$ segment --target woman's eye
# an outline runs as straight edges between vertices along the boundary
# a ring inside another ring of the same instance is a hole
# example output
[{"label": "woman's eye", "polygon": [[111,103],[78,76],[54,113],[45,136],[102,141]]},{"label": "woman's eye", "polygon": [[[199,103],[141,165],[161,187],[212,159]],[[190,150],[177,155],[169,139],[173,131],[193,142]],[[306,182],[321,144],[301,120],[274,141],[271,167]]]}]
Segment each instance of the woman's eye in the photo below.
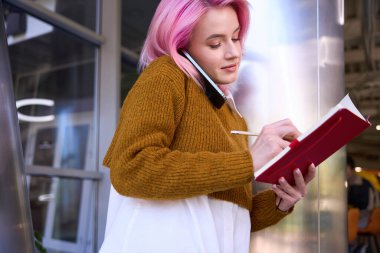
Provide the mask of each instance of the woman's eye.
[{"label": "woman's eye", "polygon": [[222,45],[219,43],[217,44],[209,45],[210,48],[215,49],[220,47]]},{"label": "woman's eye", "polygon": [[232,41],[235,42],[237,42],[241,40],[238,38],[232,38]]}]

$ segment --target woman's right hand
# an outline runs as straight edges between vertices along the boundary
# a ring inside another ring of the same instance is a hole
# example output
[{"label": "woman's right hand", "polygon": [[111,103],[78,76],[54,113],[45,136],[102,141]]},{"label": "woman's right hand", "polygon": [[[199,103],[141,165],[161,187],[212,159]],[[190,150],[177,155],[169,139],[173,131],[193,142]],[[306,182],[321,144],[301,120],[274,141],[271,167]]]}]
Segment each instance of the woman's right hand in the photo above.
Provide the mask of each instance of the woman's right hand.
[{"label": "woman's right hand", "polygon": [[256,171],[258,170],[288,146],[291,141],[297,138],[301,134],[298,130],[289,119],[284,119],[265,126],[263,127],[254,144],[250,147],[250,151],[252,156],[254,169]]}]

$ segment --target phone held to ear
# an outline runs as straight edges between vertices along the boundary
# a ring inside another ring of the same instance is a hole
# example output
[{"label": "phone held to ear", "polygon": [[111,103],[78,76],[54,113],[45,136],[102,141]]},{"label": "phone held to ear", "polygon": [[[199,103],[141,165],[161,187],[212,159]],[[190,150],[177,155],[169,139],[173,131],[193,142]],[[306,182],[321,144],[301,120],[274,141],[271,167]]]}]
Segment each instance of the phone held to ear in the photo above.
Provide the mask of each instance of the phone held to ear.
[{"label": "phone held to ear", "polygon": [[203,78],[203,82],[205,90],[206,95],[210,101],[216,108],[220,109],[227,99],[225,95],[221,90],[212,80],[206,73],[197,63],[190,55],[187,51],[183,50],[182,49],[179,53],[183,56],[187,58],[198,71],[200,73]]}]

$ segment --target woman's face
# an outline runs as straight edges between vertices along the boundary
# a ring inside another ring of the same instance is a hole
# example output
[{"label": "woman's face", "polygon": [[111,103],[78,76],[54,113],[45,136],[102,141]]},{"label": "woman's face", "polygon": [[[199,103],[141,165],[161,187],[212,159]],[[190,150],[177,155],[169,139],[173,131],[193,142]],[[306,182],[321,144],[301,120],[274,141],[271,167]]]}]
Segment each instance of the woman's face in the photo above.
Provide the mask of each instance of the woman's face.
[{"label": "woman's face", "polygon": [[229,84],[236,81],[242,52],[239,36],[240,27],[237,15],[233,8],[229,7],[222,7],[218,8],[212,8],[204,15],[201,18],[195,27],[190,40],[188,51],[198,63],[213,80],[216,84]]}]

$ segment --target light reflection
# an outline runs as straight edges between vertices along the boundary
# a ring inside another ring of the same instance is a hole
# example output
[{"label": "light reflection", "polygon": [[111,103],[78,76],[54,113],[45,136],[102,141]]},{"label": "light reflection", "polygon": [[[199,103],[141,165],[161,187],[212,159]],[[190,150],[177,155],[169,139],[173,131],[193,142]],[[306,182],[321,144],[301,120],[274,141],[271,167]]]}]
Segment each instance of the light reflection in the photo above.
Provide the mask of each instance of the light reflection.
[{"label": "light reflection", "polygon": [[[34,98],[30,99],[24,99],[16,101],[16,108],[18,109],[25,106],[38,105],[53,107],[54,105],[54,101],[49,99],[37,99]],[[18,118],[20,121],[33,122],[46,122],[53,121],[55,117],[54,115],[38,116],[29,116],[18,112]]]},{"label": "light reflection", "polygon": [[328,65],[341,65],[341,48],[343,48],[343,41],[341,38],[337,37],[326,36],[322,36],[320,39],[320,46],[319,50],[320,58],[320,65],[321,67],[325,67]]},{"label": "light reflection", "polygon": [[38,198],[39,201],[42,202],[48,202],[54,200],[55,196],[54,198],[54,194],[42,194],[44,195],[40,195]]},{"label": "light reflection", "polygon": [[343,26],[345,21],[344,18],[344,0],[337,0],[337,20],[338,24]]},{"label": "light reflection", "polygon": [[362,168],[360,167],[355,167],[355,171],[357,172],[361,172],[362,170]]}]

